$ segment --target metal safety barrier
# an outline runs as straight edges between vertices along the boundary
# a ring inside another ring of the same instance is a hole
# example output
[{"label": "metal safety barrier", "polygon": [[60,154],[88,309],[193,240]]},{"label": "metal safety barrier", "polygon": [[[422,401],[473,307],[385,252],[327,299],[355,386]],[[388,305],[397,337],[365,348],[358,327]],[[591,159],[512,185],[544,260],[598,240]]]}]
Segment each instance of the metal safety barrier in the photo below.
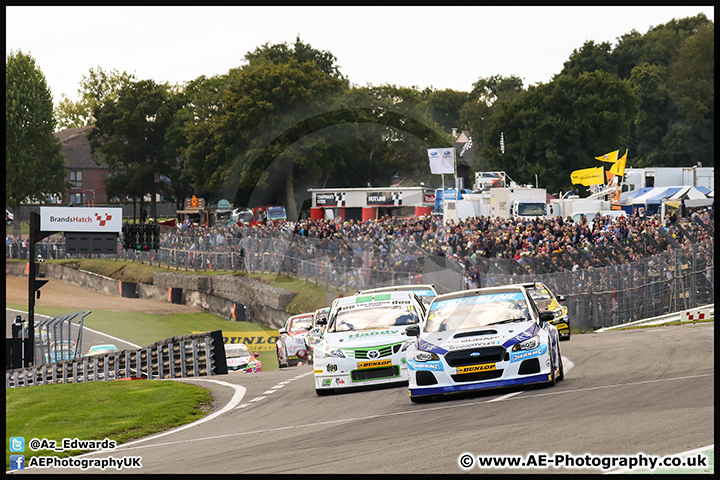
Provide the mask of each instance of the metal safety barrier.
[{"label": "metal safety barrier", "polygon": [[83,357],[78,359],[62,361],[47,365],[18,369],[6,370],[6,388],[12,388],[62,383],[79,383],[93,381],[108,381],[128,378],[163,379],[210,376],[228,373],[221,330],[175,337],[135,350],[128,350]]}]

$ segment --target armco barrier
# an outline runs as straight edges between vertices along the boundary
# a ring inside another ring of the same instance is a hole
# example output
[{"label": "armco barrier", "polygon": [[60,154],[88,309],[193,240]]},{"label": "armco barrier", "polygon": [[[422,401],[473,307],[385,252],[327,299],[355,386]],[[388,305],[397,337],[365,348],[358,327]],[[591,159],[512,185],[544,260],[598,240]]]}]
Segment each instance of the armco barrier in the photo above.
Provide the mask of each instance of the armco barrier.
[{"label": "armco barrier", "polygon": [[594,331],[596,333],[636,326],[645,326],[658,325],[675,322],[688,321],[696,321],[700,320],[698,313],[702,313],[704,316],[703,320],[709,319],[714,317],[714,304],[683,311],[645,319],[614,326],[601,328]]},{"label": "armco barrier", "polygon": [[91,381],[105,381],[128,378],[164,379],[209,376],[226,374],[227,370],[222,331],[214,331],[175,337],[158,342],[144,348],[135,350],[126,350],[108,354],[85,357],[71,361],[66,361],[30,368],[6,370],[6,388],[11,388],[61,383],[79,383]]}]

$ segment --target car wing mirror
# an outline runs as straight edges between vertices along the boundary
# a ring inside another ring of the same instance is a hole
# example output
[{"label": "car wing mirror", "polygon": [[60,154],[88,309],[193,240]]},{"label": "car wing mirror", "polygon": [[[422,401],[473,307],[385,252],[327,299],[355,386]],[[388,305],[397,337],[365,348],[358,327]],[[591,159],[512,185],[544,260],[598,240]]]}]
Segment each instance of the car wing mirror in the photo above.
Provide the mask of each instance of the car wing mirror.
[{"label": "car wing mirror", "polygon": [[407,327],[406,326],[405,332],[407,336],[413,336],[418,337],[420,334],[420,326],[416,324],[415,325],[411,325]]},{"label": "car wing mirror", "polygon": [[283,328],[281,328],[278,330],[279,334],[283,334],[287,333],[287,329]]},{"label": "car wing mirror", "polygon": [[559,303],[560,302],[564,302],[566,299],[564,295],[557,295],[556,297]]},{"label": "car wing mirror", "polygon": [[540,312],[539,317],[540,323],[549,322],[553,320],[554,318],[554,313],[550,311],[545,310]]}]

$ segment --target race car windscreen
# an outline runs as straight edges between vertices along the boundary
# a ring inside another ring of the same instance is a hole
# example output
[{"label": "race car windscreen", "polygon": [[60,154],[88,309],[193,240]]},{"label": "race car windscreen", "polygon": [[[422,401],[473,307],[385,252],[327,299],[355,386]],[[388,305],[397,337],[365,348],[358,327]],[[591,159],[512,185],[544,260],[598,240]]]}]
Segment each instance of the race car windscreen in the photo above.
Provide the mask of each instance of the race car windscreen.
[{"label": "race car windscreen", "polygon": [[236,347],[231,349],[226,349],[225,353],[227,358],[239,358],[250,357],[251,355],[250,351],[245,347]]},{"label": "race car windscreen", "polygon": [[474,296],[440,301],[431,305],[424,331],[426,333],[440,332],[480,327],[496,324],[532,320],[524,294],[517,292]]},{"label": "race car windscreen", "polygon": [[436,295],[436,293],[431,290],[415,290],[414,293],[422,300],[423,304],[427,307],[431,304],[434,299]]},{"label": "race car windscreen", "polygon": [[294,319],[291,323],[289,332],[292,333],[300,332],[309,330],[312,326],[312,317],[302,317],[304,318]]},{"label": "race car windscreen", "polygon": [[384,328],[396,326],[405,326],[419,323],[420,321],[414,306],[409,301],[407,304],[391,305],[392,304],[368,308],[358,308],[354,305],[345,306],[340,308],[334,320],[332,327],[332,332],[338,332]]}]

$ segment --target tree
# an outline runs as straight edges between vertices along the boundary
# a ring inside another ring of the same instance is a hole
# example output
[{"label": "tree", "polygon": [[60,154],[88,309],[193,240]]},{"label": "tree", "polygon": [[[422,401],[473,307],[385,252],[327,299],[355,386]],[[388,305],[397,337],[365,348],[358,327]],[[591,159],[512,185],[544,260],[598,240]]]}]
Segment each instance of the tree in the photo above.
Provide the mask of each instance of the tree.
[{"label": "tree", "polygon": [[[535,174],[549,191],[568,190],[572,187],[569,173],[578,169],[599,166],[594,157],[611,150],[622,148],[623,139],[627,136],[631,123],[637,112],[638,99],[633,93],[628,82],[621,80],[615,75],[596,70],[575,76],[559,75],[549,83],[531,87],[510,100],[497,102],[496,111],[490,119],[486,128],[486,141],[483,147],[483,157],[491,169],[504,170],[519,183],[535,183]],[[500,133],[504,131],[505,153],[501,152],[499,144]]]},{"label": "tree", "polygon": [[472,138],[475,150],[474,169],[478,171],[488,170],[489,166],[483,160],[483,146],[486,141],[485,131],[488,120],[493,116],[498,102],[505,101],[510,101],[523,90],[523,84],[521,78],[514,76],[505,77],[498,75],[487,78],[481,78],[473,84],[473,88],[468,95],[469,99],[462,107],[460,113],[460,124],[469,130]]},{"label": "tree", "polygon": [[[65,181],[65,162],[60,143],[53,134],[54,126],[52,97],[43,74],[36,66],[33,56],[20,52],[10,52],[6,62],[6,204],[12,206],[17,216],[19,204],[26,201],[45,203],[47,195],[64,193],[71,185]],[[16,231],[19,231],[19,222],[15,222]]]},{"label": "tree", "polygon": [[[208,119],[198,118],[192,122],[186,122],[186,136],[189,146],[184,155],[186,174],[193,179],[193,187],[200,191],[234,198],[235,204],[249,204],[253,195],[259,203],[280,202],[285,204],[291,218],[296,215],[295,175],[303,168],[322,168],[333,163],[324,153],[326,146],[322,137],[310,135],[323,127],[322,114],[335,109],[335,98],[349,87],[347,81],[340,75],[332,54],[314,49],[298,39],[292,47],[286,44],[266,45],[246,55],[247,65],[230,72],[226,82],[218,85],[223,91],[217,110]],[[300,154],[295,143],[302,141],[304,153]],[[201,89],[212,87],[201,82]]]},{"label": "tree", "polygon": [[120,90],[116,101],[109,101],[97,106],[93,113],[97,120],[89,135],[92,154],[100,153],[113,174],[106,184],[109,196],[127,196],[135,199],[139,197],[141,209],[144,203],[143,198],[148,193],[151,197],[151,216],[156,218],[156,194],[165,192],[165,185],[159,175],[171,176],[175,171],[174,166],[178,154],[177,150],[166,137],[177,111],[181,105],[182,98],[167,84],[157,84],[151,80],[144,80],[127,85]]},{"label": "tree", "polygon": [[210,163],[210,157],[215,147],[213,132],[223,113],[223,98],[230,84],[235,81],[241,69],[231,69],[227,74],[210,77],[202,76],[187,83],[183,89],[183,107],[177,112],[174,127],[169,133],[177,145],[182,164],[182,174],[181,181],[187,184],[192,190],[203,198],[214,199],[227,181],[227,174],[223,165],[216,163]]},{"label": "tree", "polygon": [[612,57],[612,50],[609,42],[605,42],[598,44],[591,40],[583,45],[580,50],[575,49],[568,60],[564,64],[563,68],[559,75],[566,75],[577,76],[582,73],[599,70],[611,73],[617,73],[617,66]]},{"label": "tree", "polygon": [[94,124],[95,120],[93,113],[96,107],[103,103],[114,101],[122,88],[135,81],[135,76],[124,71],[120,73],[116,69],[106,73],[100,66],[96,69],[90,68],[88,75],[83,75],[80,85],[77,91],[80,100],[73,102],[64,95],[55,110],[58,129],[81,127]]},{"label": "tree", "polygon": [[264,63],[281,64],[294,60],[298,63],[310,62],[314,63],[317,68],[328,76],[340,79],[344,78],[340,71],[336,58],[330,51],[322,51],[312,48],[311,44],[305,44],[297,35],[295,43],[292,47],[286,43],[274,44],[267,43],[246,54],[245,59],[250,66],[257,66]]},{"label": "tree", "polygon": [[[240,191],[251,191],[266,198],[282,198],[291,218],[296,218],[297,212],[293,177],[297,169],[312,165],[323,167],[332,161],[323,154],[325,146],[322,137],[308,137],[311,133],[325,126],[320,115],[334,109],[334,99],[348,87],[343,79],[327,75],[312,62],[299,63],[293,59],[284,64],[263,63],[245,68],[237,82],[230,86],[225,97],[224,113],[215,132],[216,148],[206,158],[212,163],[224,164],[226,168],[221,171],[229,177],[215,177],[222,181],[239,178]],[[303,138],[307,155],[290,157],[282,154],[289,147]]]},{"label": "tree", "polygon": [[629,78],[634,68],[645,63],[665,67],[669,65],[678,47],[684,39],[695,34],[703,26],[713,25],[711,20],[701,13],[696,16],[682,19],[674,19],[663,25],[659,25],[650,29],[647,33],[643,35],[634,30],[627,34],[620,37],[618,44],[612,53],[613,62],[616,66],[618,76],[623,79]]},{"label": "tree", "polygon": [[463,129],[465,125],[461,125],[460,116],[461,109],[468,100],[469,96],[468,92],[456,91],[449,88],[444,90],[436,90],[429,93],[426,100],[433,120],[440,125],[448,133],[452,132],[452,128],[458,128]]},{"label": "tree", "polygon": [[668,67],[668,87],[677,109],[676,117],[670,124],[667,135],[663,139],[663,145],[668,153],[668,165],[675,166],[695,165],[699,162],[706,166],[714,165],[714,23],[700,25],[694,35],[684,38],[676,50]]},{"label": "tree", "polygon": [[634,68],[629,81],[633,91],[640,101],[639,110],[631,126],[631,130],[627,140],[627,146],[630,150],[631,165],[638,167],[649,167],[666,164],[668,158],[666,153],[662,147],[663,139],[668,130],[669,113],[672,108],[672,102],[666,83],[663,78],[662,68],[656,65],[645,64]]}]

